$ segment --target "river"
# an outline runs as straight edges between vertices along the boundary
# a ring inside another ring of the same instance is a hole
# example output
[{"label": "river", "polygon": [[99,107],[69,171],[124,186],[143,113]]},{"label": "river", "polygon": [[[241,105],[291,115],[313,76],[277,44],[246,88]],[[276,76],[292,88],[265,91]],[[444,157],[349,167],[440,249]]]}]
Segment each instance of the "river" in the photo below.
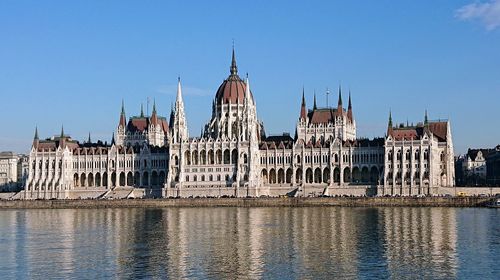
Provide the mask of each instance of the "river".
[{"label": "river", "polygon": [[415,208],[395,207],[365,208],[330,207],[282,207],[260,208],[215,207],[211,208],[181,208],[141,209],[133,208],[97,209],[0,210],[0,278],[5,279],[98,279],[102,278],[185,279],[333,279],[498,279],[500,275],[500,209],[470,208]]}]

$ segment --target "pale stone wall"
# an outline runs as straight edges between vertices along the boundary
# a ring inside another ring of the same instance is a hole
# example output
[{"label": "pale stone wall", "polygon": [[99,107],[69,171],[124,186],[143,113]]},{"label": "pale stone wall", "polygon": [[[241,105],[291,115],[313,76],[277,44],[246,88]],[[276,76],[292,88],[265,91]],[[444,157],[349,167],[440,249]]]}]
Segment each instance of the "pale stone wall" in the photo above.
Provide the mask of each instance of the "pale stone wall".
[{"label": "pale stone wall", "polygon": [[379,206],[408,207],[468,207],[483,206],[491,202],[491,198],[473,197],[459,197],[455,198],[435,197],[412,198],[406,197],[336,197],[320,198],[317,197],[313,198],[228,198],[206,199],[134,199],[112,200],[39,200],[35,201],[15,200],[0,200],[0,209],[24,209],[22,208],[41,209],[84,208],[108,208],[129,207],[148,208],[171,207],[300,207],[323,206],[356,206],[375,207]]},{"label": "pale stone wall", "polygon": [[466,196],[489,195],[494,196],[498,194],[500,194],[500,187],[442,187],[438,188],[438,194],[444,195],[446,194],[450,195],[455,196],[462,192],[463,194],[464,192]]}]

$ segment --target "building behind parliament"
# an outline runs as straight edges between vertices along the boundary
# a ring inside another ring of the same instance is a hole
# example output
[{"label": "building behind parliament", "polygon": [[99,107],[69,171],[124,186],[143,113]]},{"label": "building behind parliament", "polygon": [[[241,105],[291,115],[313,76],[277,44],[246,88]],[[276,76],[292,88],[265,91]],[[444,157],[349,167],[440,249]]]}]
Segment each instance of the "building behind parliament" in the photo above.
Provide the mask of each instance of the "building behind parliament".
[{"label": "building behind parliament", "polygon": [[179,78],[175,105],[168,117],[158,115],[154,103],[151,115],[145,115],[141,108],[140,114],[127,118],[123,102],[118,124],[111,143],[87,141],[81,144],[64,133],[45,140],[40,139],[36,130],[29,158],[29,174],[21,198],[32,199],[97,198],[120,192],[126,197],[135,192],[141,196],[164,197],[218,197],[222,196],[251,197],[288,195],[301,196],[334,195],[398,195],[407,196],[437,194],[440,187],[453,187],[455,178],[453,144],[449,121],[430,121],[426,113],[423,121],[413,125],[394,125],[390,114],[385,137],[370,139],[357,138],[356,125],[350,92],[346,107],[339,87],[337,108],[318,108],[315,96],[312,108],[308,109],[303,92],[294,138],[287,134],[279,136],[266,136],[264,125],[258,118],[255,102],[248,77],[244,80],[240,78],[233,49],[229,75],[217,90],[213,101],[211,118],[204,126],[199,137],[190,137],[185,113],[181,83]]}]

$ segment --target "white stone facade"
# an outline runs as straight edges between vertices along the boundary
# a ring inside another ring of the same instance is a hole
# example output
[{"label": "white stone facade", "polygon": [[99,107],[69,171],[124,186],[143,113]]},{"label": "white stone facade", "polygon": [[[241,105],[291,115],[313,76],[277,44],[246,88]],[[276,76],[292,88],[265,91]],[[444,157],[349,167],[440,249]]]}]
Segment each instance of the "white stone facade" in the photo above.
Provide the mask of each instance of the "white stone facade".
[{"label": "white stone facade", "polygon": [[[454,186],[455,180],[454,157],[452,138],[451,134],[449,121],[443,122],[442,121],[434,122],[427,121],[427,117],[423,125],[418,125],[414,127],[402,126],[395,128],[390,127],[388,133],[385,143],[385,159],[383,188],[381,187],[378,193],[385,195],[414,195],[433,194],[438,193],[437,187],[450,187]],[[437,132],[435,126],[440,126],[441,131]]]},{"label": "white stone facade", "polygon": [[146,189],[145,193],[153,196],[172,197],[218,197],[223,196],[252,197],[290,195],[297,196],[354,194],[359,195],[420,195],[437,193],[436,188],[454,185],[454,169],[452,136],[449,121],[427,121],[427,115],[423,124],[393,127],[390,119],[386,137],[369,140],[356,138],[356,127],[350,93],[347,110],[343,109],[341,89],[337,108],[317,108],[315,101],[312,110],[307,110],[304,95],[294,138],[287,134],[280,136],[265,136],[264,124],[258,119],[255,100],[251,91],[248,76],[244,82],[238,75],[234,51],[229,76],[218,89],[212,105],[212,115],[202,131],[200,137],[189,137],[187,117],[184,110],[184,104],[180,78],[178,82],[176,102],[169,119],[157,115],[155,103],[151,116],[140,115],[131,117],[127,121],[123,104],[118,127],[110,144],[90,141],[80,144],[63,134],[46,140],[39,140],[36,132],[30,156],[29,176],[25,188],[25,198],[68,198],[73,190],[108,190],[131,187]]}]

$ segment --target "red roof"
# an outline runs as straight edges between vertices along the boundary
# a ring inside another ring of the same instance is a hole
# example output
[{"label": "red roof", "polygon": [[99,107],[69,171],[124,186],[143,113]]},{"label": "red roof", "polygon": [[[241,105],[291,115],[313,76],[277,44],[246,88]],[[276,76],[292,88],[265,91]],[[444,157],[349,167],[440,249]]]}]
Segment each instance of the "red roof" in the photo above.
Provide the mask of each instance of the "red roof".
[{"label": "red roof", "polygon": [[[421,124],[416,126],[396,127],[389,132],[392,137],[396,140],[405,140],[420,139],[424,134],[426,127]],[[428,122],[428,131],[438,138],[439,141],[447,141],[447,127],[448,123],[445,121],[436,121],[434,122]]]},{"label": "red roof", "polygon": [[144,117],[142,118],[131,118],[129,121],[127,128],[129,131],[133,132],[137,131],[142,132],[147,129],[148,125],[148,119]]},{"label": "red roof", "polygon": [[416,129],[414,128],[406,128],[404,129],[397,129],[393,130],[392,134],[391,134],[393,138],[394,138],[397,140],[415,140],[419,138],[419,135]]},{"label": "red roof", "polygon": [[234,104],[238,103],[244,104],[246,85],[244,81],[237,75],[230,75],[220,86],[217,91],[216,96],[216,100],[217,104],[221,103],[226,104],[230,102]]},{"label": "red roof", "polygon": [[446,141],[447,137],[447,122],[441,121],[437,121],[439,122],[429,122],[429,128],[431,132],[441,140]]},{"label": "red roof", "polygon": [[[133,132],[144,132],[148,127],[151,121],[149,118],[145,117],[131,117],[127,126],[127,130]],[[165,134],[168,132],[168,124],[167,120],[163,117],[157,117],[156,119],[158,120]]]},{"label": "red roof", "polygon": [[309,111],[309,122],[313,124],[321,124],[334,123],[335,121],[335,116],[340,115],[340,114],[347,115],[348,121],[349,119],[352,123],[352,111],[350,115],[342,109],[342,111],[339,110],[335,108],[323,108],[319,109],[316,109]]},{"label": "red roof", "polygon": [[310,123],[314,124],[318,124],[333,123],[335,119],[335,109],[318,109],[314,110],[309,113],[310,117]]}]

